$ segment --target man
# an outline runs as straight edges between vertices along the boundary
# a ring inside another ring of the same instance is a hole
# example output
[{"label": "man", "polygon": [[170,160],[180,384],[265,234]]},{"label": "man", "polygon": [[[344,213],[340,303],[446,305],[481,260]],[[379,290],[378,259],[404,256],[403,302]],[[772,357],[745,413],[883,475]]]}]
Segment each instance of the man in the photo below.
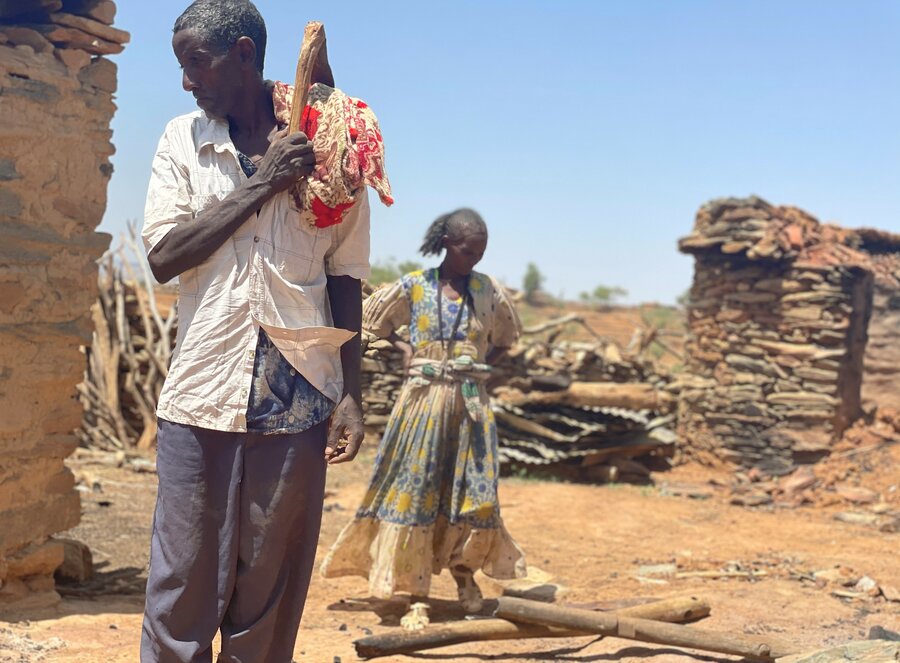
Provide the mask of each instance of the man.
[{"label": "man", "polygon": [[[360,279],[368,276],[369,210],[364,193],[341,224],[321,229],[300,221],[287,188],[312,171],[316,159],[305,134],[280,131],[273,111],[272,84],[262,76],[266,38],[265,24],[254,5],[246,0],[196,0],[175,22],[172,46],[183,71],[182,86],[195,97],[200,110],[169,122],[153,162],[143,232],[152,271],[161,283],[179,277],[177,346],[159,402],[158,467],[159,480],[141,650],[143,663],[211,661],[213,637],[222,631],[220,662],[285,663],[290,661],[312,570],[321,517],[326,465],[353,460],[363,437],[359,376],[361,305]],[[324,48],[312,80],[334,86]]]}]

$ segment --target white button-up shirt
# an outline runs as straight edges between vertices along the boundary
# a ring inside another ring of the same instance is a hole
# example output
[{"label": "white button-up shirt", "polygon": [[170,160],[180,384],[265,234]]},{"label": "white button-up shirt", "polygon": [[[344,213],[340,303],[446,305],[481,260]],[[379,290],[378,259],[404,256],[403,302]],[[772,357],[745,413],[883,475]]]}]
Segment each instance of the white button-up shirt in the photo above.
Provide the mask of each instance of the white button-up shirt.
[{"label": "white button-up shirt", "polygon": [[[178,311],[179,321],[175,351],[156,411],[160,419],[223,431],[244,432],[258,330],[264,328],[275,346],[317,389],[336,402],[342,397],[343,381],[339,349],[354,333],[333,327],[326,289],[327,276],[344,275],[359,279],[369,276],[369,206],[365,191],[340,224],[322,229],[301,221],[287,191],[272,197],[205,261],[179,275]],[[246,178],[240,166],[227,123],[207,117],[201,110],[173,119],[166,127],[153,161],[142,235],[148,253],[169,231],[181,224],[194,223],[199,212],[227,196]]]}]

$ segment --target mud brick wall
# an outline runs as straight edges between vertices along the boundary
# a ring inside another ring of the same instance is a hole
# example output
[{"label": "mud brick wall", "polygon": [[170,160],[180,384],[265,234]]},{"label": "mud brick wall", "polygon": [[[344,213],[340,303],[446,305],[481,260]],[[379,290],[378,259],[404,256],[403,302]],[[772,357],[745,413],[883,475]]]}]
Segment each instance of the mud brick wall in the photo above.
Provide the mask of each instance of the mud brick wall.
[{"label": "mud brick wall", "polygon": [[686,368],[679,403],[679,438],[686,454],[706,461],[722,460],[745,466],[758,466],[773,472],[787,472],[795,463],[813,461],[827,453],[832,442],[861,412],[860,394],[873,289],[873,276],[869,257],[856,249],[849,231],[823,225],[800,209],[772,206],[759,198],[715,200],[699,209],[692,234],[680,241],[679,250],[695,256],[695,276],[690,295]]},{"label": "mud brick wall", "polygon": [[71,475],[62,460],[73,451],[82,412],[76,397],[76,384],[82,379],[84,362],[79,346],[90,341],[92,327],[89,310],[97,294],[97,260],[109,245],[109,235],[95,233],[105,209],[107,185],[112,171],[110,121],[115,110],[116,65],[103,55],[121,51],[128,34],[110,27],[116,6],[107,0],[0,2],[0,201],[0,475],[0,608],[35,596],[55,597],[52,573],[62,560],[62,547],[48,537],[79,522],[81,508]]}]

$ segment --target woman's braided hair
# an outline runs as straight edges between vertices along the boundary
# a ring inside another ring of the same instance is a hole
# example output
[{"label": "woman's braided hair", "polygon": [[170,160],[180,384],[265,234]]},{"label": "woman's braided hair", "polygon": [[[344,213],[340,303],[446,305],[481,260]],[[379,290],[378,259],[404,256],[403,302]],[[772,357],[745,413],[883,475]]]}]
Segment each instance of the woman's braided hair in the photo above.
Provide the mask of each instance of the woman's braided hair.
[{"label": "woman's braided hair", "polygon": [[440,255],[443,250],[443,238],[447,236],[457,238],[469,232],[476,232],[487,233],[487,227],[481,216],[475,211],[469,208],[461,208],[454,211],[440,216],[429,226],[420,249],[420,253],[425,256]]}]

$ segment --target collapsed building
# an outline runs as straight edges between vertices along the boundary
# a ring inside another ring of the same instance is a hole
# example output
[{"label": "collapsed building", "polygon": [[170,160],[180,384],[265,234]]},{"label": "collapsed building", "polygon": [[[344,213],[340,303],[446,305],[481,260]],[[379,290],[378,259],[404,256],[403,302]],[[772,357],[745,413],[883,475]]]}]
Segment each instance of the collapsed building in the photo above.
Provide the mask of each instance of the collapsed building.
[{"label": "collapsed building", "polygon": [[707,462],[723,461],[785,474],[797,463],[812,462],[828,454],[831,445],[866,407],[898,407],[900,398],[900,236],[869,229],[855,231],[824,224],[798,208],[774,206],[758,198],[736,199],[713,200],[699,209],[692,233],[679,242],[680,251],[695,256],[695,274],[690,296],[685,370],[679,381],[678,429],[680,446],[688,456]]},{"label": "collapsed building", "polygon": [[3,120],[0,135],[0,406],[4,415],[0,419],[0,612],[10,605],[31,606],[56,601],[53,575],[65,556],[64,546],[48,537],[79,523],[80,504],[72,476],[62,461],[75,449],[82,410],[74,394],[84,370],[80,346],[89,341],[93,326],[89,313],[97,292],[97,260],[108,247],[110,236],[95,232],[104,212],[113,151],[110,122],[115,110],[116,65],[105,56],[121,52],[129,34],[112,27],[116,6],[109,0],[22,0],[0,3],[0,104]]}]

